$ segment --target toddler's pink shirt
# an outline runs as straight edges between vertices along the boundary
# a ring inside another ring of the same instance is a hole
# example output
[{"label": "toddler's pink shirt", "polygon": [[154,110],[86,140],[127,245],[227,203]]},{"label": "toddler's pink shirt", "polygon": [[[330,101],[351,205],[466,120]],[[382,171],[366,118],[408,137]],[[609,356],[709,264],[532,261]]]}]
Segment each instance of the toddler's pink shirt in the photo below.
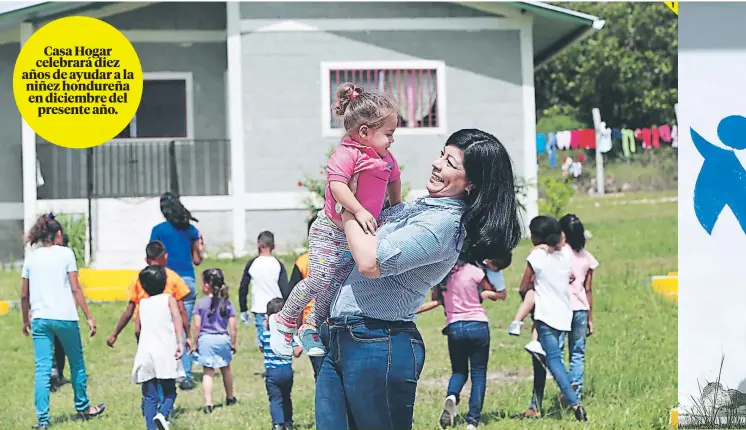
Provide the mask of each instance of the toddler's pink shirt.
[{"label": "toddler's pink shirt", "polygon": [[373,148],[365,146],[348,139],[343,139],[342,143],[337,147],[330,157],[327,166],[327,171],[324,212],[327,217],[337,220],[341,220],[341,215],[336,213],[335,209],[336,201],[331,193],[330,184],[333,180],[348,184],[353,175],[359,173],[356,197],[362,206],[376,218],[380,215],[385,200],[388,184],[400,180],[400,170],[397,162],[389,150],[384,158],[378,155]]}]

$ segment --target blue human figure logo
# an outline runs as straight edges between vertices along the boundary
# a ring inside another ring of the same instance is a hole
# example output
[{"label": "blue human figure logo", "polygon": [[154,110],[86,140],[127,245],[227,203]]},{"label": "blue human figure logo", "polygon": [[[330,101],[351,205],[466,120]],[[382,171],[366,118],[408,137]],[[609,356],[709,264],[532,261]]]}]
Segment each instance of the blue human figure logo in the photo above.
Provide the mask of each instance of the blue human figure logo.
[{"label": "blue human figure logo", "polygon": [[733,151],[746,149],[746,118],[739,115],[733,115],[720,120],[717,131],[718,137],[724,146],[734,149],[728,150],[715,146],[705,139],[692,128],[691,134],[694,145],[704,159],[694,190],[694,209],[698,220],[707,233],[711,235],[718,218],[726,206],[730,208],[740,224],[742,230],[746,235],[746,172]]}]

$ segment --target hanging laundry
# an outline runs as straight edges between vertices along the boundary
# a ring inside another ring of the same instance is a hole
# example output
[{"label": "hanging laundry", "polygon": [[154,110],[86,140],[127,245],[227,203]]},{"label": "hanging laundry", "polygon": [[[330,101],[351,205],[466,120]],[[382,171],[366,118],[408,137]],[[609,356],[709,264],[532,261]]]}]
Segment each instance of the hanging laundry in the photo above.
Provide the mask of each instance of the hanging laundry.
[{"label": "hanging laundry", "polygon": [[577,155],[579,156],[578,157],[577,161],[582,164],[583,163],[585,162],[585,154],[581,153]]},{"label": "hanging laundry", "polygon": [[678,146],[678,129],[677,125],[674,125],[671,132],[672,142],[672,146],[673,148],[677,148]]},{"label": "hanging laundry", "polygon": [[621,141],[622,139],[622,130],[618,128],[612,128],[611,131],[611,137],[612,141]]},{"label": "hanging laundry", "polygon": [[537,133],[536,136],[536,150],[538,154],[541,154],[545,152],[546,148],[546,135],[542,133]]},{"label": "hanging laundry", "polygon": [[660,148],[659,135],[659,130],[657,126],[653,126],[651,130],[652,140],[652,147],[655,148]]},{"label": "hanging laundry", "polygon": [[579,143],[578,146],[583,149],[596,149],[596,133],[594,129],[583,129],[577,131]]},{"label": "hanging laundry", "polygon": [[549,168],[551,169],[556,168],[557,164],[557,156],[556,158],[557,150],[557,144],[556,135],[553,133],[547,133],[547,148],[549,159]]},{"label": "hanging laundry", "polygon": [[581,135],[580,130],[573,130],[569,133],[571,133],[570,147],[575,150],[579,148],[580,147],[581,139]]},{"label": "hanging laundry", "polygon": [[621,129],[622,141],[622,145],[623,153],[626,158],[629,158],[631,153],[634,153],[636,150],[635,133],[633,130],[625,129]]},{"label": "hanging laundry", "polygon": [[661,126],[658,130],[659,130],[660,138],[662,140],[666,143],[670,143],[671,141],[671,129],[669,125],[666,124]]},{"label": "hanging laundry", "polygon": [[641,141],[641,143],[643,139],[642,136],[642,130],[638,128],[634,130],[634,139],[637,141]]},{"label": "hanging laundry", "polygon": [[613,132],[610,128],[606,128],[604,123],[602,123],[603,129],[600,133],[598,145],[598,148],[601,153],[605,153],[609,152],[612,148],[612,138]]},{"label": "hanging laundry", "polygon": [[561,131],[557,133],[556,137],[557,141],[557,148],[560,150],[566,150],[570,148],[571,135],[570,131]]},{"label": "hanging laundry", "polygon": [[650,149],[652,146],[651,141],[652,133],[650,129],[648,128],[644,128],[641,130],[641,134],[643,145],[643,149]]}]

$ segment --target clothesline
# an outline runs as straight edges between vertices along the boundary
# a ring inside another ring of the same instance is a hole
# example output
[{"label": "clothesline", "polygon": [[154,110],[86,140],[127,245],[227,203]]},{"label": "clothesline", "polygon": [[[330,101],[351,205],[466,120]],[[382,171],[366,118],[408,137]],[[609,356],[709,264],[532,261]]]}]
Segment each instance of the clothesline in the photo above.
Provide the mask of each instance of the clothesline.
[{"label": "clothesline", "polygon": [[658,127],[630,129],[622,128],[607,128],[600,133],[600,138],[597,143],[596,133],[595,129],[564,130],[553,133],[536,133],[536,149],[538,154],[549,153],[550,168],[556,167],[557,163],[556,154],[557,150],[581,149],[590,150],[598,148],[601,153],[605,153],[611,151],[615,144],[621,144],[624,156],[628,158],[637,151],[637,142],[640,142],[643,149],[661,148],[661,141],[668,143],[674,148],[678,148],[678,126],[665,124]]}]

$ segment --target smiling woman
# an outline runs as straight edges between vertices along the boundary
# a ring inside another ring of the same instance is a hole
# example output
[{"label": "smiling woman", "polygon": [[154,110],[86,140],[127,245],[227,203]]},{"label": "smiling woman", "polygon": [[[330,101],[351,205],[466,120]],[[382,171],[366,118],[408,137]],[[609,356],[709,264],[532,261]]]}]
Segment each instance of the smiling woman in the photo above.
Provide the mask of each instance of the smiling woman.
[{"label": "smiling woman", "polygon": [[461,254],[465,261],[478,265],[486,258],[504,256],[518,244],[521,231],[517,212],[511,160],[504,147],[494,136],[477,129],[464,129],[450,136],[440,156],[432,162],[433,169],[427,185],[429,196],[410,203],[397,205],[384,211],[380,218],[381,224],[375,235],[366,234],[352,214],[345,211],[342,215],[345,234],[356,265],[334,300],[327,330],[321,329],[328,352],[318,374],[316,394],[316,424],[318,428],[346,428],[348,422],[355,422],[359,429],[411,429],[417,383],[424,364],[425,350],[422,338],[413,320],[428,291],[448,274]]}]

